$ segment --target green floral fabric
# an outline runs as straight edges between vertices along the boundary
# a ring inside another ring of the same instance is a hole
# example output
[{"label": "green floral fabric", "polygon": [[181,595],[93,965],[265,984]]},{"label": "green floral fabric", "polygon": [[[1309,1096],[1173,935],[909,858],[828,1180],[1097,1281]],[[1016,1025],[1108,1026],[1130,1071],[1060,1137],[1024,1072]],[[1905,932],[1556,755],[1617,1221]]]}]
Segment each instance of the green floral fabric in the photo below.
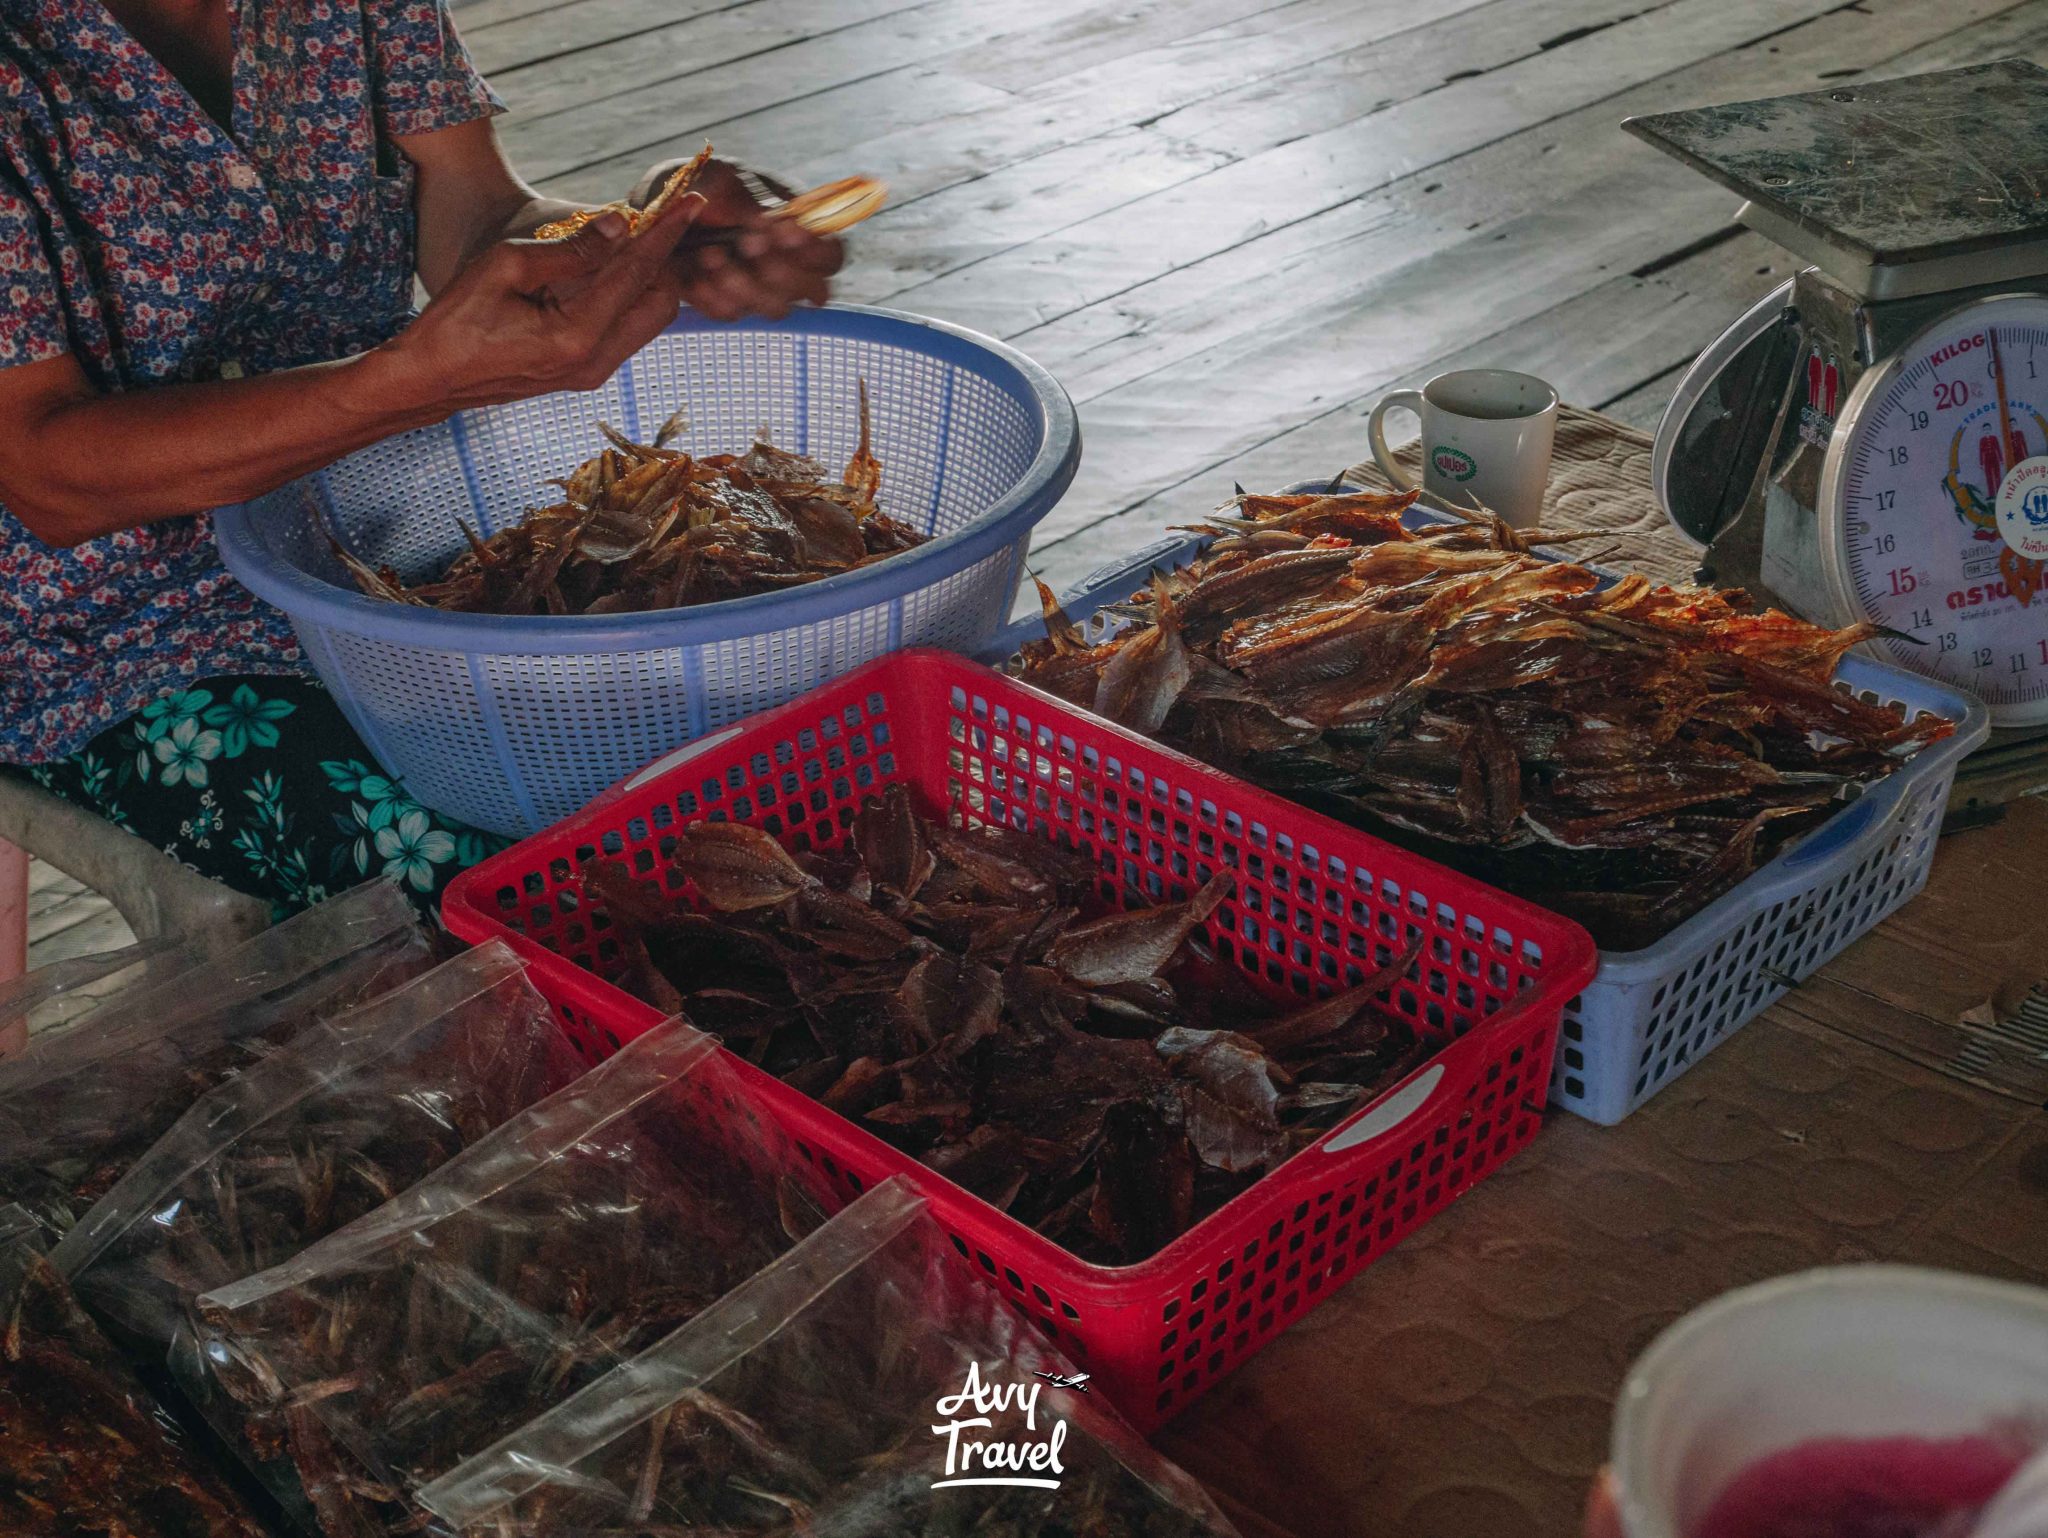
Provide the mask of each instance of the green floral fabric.
[{"label": "green floral fabric", "polygon": [[289,677],[213,678],[158,699],[65,758],[30,767],[0,766],[0,773],[18,774],[148,840],[206,876],[270,901],[279,918],[371,878],[391,879],[430,912],[451,877],[505,847],[509,841],[430,812],[376,765],[324,687],[315,680]]}]

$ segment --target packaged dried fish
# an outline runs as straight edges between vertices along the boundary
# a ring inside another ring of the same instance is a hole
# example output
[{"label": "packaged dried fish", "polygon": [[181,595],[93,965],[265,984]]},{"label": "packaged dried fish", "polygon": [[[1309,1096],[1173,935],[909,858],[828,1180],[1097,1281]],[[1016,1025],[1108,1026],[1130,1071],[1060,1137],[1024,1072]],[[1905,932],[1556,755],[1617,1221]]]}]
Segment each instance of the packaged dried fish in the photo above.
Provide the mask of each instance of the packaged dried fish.
[{"label": "packaged dried fish", "polygon": [[1004,827],[957,828],[924,818],[900,782],[863,807],[837,849],[794,856],[757,826],[698,822],[678,837],[669,867],[637,882],[623,867],[598,863],[584,872],[585,889],[628,960],[624,984],[659,1007],[683,1010],[739,1053],[1087,1259],[1116,1265],[1145,1259],[1422,1062],[1437,1046],[1379,1003],[1417,956],[1388,942],[1354,964],[1345,991],[1320,1002],[1271,998],[1207,944],[1232,884],[1220,871],[1177,902],[1143,906],[1067,847]]},{"label": "packaged dried fish", "polygon": [[783,1251],[817,1219],[818,1194],[781,1173],[801,1166],[769,1122],[755,1121],[712,1039],[677,1021],[642,1036],[579,1080],[519,1114],[391,1201],[280,1265],[200,1297],[198,1358],[211,1389],[233,1398],[245,1418],[244,1451],[284,1502],[333,1538],[420,1532],[416,1489],[690,1319]]},{"label": "packaged dried fish", "polygon": [[420,1499],[463,1538],[787,1538],[962,1538],[970,1533],[1020,1538],[1219,1538],[1233,1531],[1199,1487],[1126,1428],[1076,1369],[972,1274],[899,1179],[871,1190],[781,1259],[679,1330],[422,1490]]},{"label": "packaged dried fish", "polygon": [[1607,949],[1638,949],[1668,932],[1920,748],[1953,732],[1953,722],[1868,703],[1829,686],[1839,656],[1874,633],[1868,625],[1832,630],[1751,606],[1744,593],[1658,587],[1636,575],[1605,585],[1593,570],[1532,553],[1581,534],[1515,529],[1488,517],[1409,531],[1400,518],[1415,494],[1240,496],[1202,530],[1217,536],[1199,561],[1160,578],[1115,611],[1130,624],[1097,646],[1088,646],[1043,588],[1049,638],[1024,648],[1022,678],[1247,779],[1580,920]]},{"label": "packaged dried fish", "polygon": [[163,1361],[196,1296],[277,1264],[396,1196],[517,1113],[573,1081],[586,1068],[508,946],[495,942],[468,952],[366,1003],[308,1027],[254,1065],[200,1098],[56,1246],[51,1258],[87,1305],[139,1359]]},{"label": "packaged dried fish", "polygon": [[432,964],[432,949],[409,903],[380,881],[318,906],[217,957],[127,990],[63,1028],[38,1034],[19,1055],[0,1061],[0,1189],[37,1216],[54,1243],[204,1094],[255,1063],[314,1021],[337,1014],[425,970]]},{"label": "packaged dried fish", "polygon": [[559,482],[565,498],[484,539],[465,529],[469,545],[439,576],[411,586],[391,567],[371,568],[336,541],[336,553],[364,592],[390,601],[461,611],[521,615],[610,614],[675,608],[787,589],[878,562],[928,542],[928,535],[880,510],[881,467],[872,450],[867,390],[860,384],[858,446],[837,480],[815,460],[758,441],[746,455],[693,456],[667,446],[682,424],[673,418],[645,445],[599,423],[610,445]]},{"label": "packaged dried fish", "polygon": [[195,1451],[89,1319],[45,1254],[39,1224],[24,1208],[0,1206],[0,1538],[265,1538],[265,1529],[230,1484]]}]

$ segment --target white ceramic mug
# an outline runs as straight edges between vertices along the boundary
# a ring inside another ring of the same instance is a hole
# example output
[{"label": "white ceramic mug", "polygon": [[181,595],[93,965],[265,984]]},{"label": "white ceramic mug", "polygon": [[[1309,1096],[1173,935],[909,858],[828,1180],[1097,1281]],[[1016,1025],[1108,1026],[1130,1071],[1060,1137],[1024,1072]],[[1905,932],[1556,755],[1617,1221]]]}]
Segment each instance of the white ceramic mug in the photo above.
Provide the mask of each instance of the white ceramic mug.
[{"label": "white ceramic mug", "polygon": [[1457,507],[1483,506],[1518,528],[1538,525],[1548,480],[1558,408],[1558,394],[1548,383],[1532,375],[1504,370],[1470,369],[1442,373],[1419,390],[1392,391],[1375,405],[1367,422],[1371,449],[1380,469],[1398,489],[1414,489],[1388,448],[1382,423],[1389,410],[1406,409],[1421,418],[1425,492]]}]

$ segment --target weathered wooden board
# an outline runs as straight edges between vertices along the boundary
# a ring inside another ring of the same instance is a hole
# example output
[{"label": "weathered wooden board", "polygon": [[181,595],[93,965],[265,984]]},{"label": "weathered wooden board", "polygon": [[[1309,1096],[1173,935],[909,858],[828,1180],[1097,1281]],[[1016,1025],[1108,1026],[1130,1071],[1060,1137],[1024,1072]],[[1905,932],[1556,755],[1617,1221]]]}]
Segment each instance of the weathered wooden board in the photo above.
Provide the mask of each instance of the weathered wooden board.
[{"label": "weathered wooden board", "polygon": [[[1610,125],[1624,112],[1656,99],[1707,99],[1757,79],[1807,80],[1820,68],[1878,64],[1896,46],[1971,17],[1967,4],[1937,19],[1923,5],[1843,10],[1672,77],[1442,166],[1323,216],[1324,231],[1286,230],[1302,254],[1262,276],[1244,267],[1256,245],[1224,253],[1216,270],[1176,272],[1157,286],[1180,290],[1160,317],[1146,316],[1142,291],[1120,296],[1120,318],[1143,317],[1138,334],[1106,347],[1100,364],[1077,367],[1040,331],[1024,331],[1019,342],[1052,361],[1082,399],[1091,453],[1081,478],[1040,534],[1045,543],[1134,506],[1158,490],[1368,393],[1440,353],[1475,343],[1619,273],[1644,270],[1722,227],[1732,210],[1726,195],[1655,156],[1638,156]],[[1691,347],[1703,345],[1732,311],[1704,326]],[[1346,286],[1346,269],[1368,275]]]},{"label": "weathered wooden board", "polygon": [[[693,151],[706,132],[741,156],[764,157],[799,181],[828,180],[853,168],[890,180],[899,203],[1115,129],[1143,124],[1174,109],[1296,66],[1396,37],[1415,26],[1415,12],[1408,0],[1297,0],[1282,8],[1090,65],[1018,95],[971,79],[960,71],[987,52],[974,46],[722,122],[712,120],[680,89],[672,137],[549,182],[549,190],[583,197],[585,175],[597,175],[600,187],[631,183],[646,160]],[[1524,0],[1444,0],[1435,13],[1447,17],[1480,11],[1492,16],[1520,7]],[[848,99],[828,119],[815,116],[812,106],[841,91]]]}]

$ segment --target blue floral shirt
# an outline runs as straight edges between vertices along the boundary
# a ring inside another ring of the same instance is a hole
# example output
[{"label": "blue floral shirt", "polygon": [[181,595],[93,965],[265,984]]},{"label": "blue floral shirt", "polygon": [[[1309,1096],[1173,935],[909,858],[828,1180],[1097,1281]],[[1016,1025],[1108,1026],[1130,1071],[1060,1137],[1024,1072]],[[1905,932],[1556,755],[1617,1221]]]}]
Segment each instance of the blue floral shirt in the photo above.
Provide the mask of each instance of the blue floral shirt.
[{"label": "blue floral shirt", "polygon": [[[411,167],[388,143],[501,110],[471,65],[440,0],[236,0],[231,135],[95,0],[0,0],[0,368],[71,354],[98,387],[108,391],[288,368],[359,352],[389,337],[410,317],[415,245]],[[288,621],[233,582],[218,561],[208,515],[175,518],[64,549],[49,548],[0,507],[0,762],[34,763],[61,756],[180,684],[209,675],[299,671],[300,656]]]}]

